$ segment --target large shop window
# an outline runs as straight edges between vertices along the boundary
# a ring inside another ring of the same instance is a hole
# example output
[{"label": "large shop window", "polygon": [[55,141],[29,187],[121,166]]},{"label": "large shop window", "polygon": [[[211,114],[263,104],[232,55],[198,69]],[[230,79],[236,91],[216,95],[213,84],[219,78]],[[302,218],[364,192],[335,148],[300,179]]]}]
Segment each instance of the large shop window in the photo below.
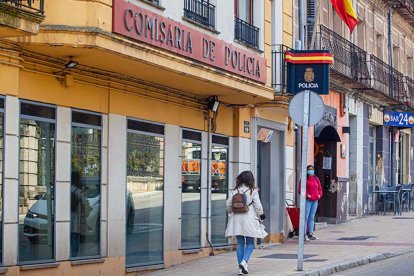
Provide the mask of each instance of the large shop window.
[{"label": "large shop window", "polygon": [[229,138],[213,135],[212,139],[211,166],[211,240],[214,245],[223,245],[229,243],[225,237],[225,231],[227,223],[227,214],[225,206],[225,202],[227,197],[228,191],[228,150]]},{"label": "large shop window", "polygon": [[71,246],[71,258],[86,258],[95,257],[100,255],[100,228],[101,204],[101,116],[93,113],[76,111],[72,111],[72,134],[71,179]]},{"label": "large shop window", "polygon": [[22,101],[21,104],[20,127],[20,155],[19,178],[19,202],[18,200],[19,220],[18,236],[19,242],[19,255],[18,259],[19,263],[42,262],[50,261],[54,259],[54,231],[55,227],[54,218],[54,211],[55,205],[54,201],[55,165],[55,107],[48,105],[43,105]]},{"label": "large shop window", "polygon": [[201,144],[201,133],[187,130],[183,130],[182,157],[182,203],[181,226],[181,245],[182,249],[200,248],[201,236],[200,238],[201,222]]},{"label": "large shop window", "polygon": [[3,159],[4,131],[4,98],[0,98],[0,263],[2,263],[3,250],[3,238],[2,240],[3,234]]},{"label": "large shop window", "polygon": [[127,147],[127,179],[126,202],[126,266],[130,267],[163,263],[163,225],[164,171],[164,126],[162,125],[128,119]]}]

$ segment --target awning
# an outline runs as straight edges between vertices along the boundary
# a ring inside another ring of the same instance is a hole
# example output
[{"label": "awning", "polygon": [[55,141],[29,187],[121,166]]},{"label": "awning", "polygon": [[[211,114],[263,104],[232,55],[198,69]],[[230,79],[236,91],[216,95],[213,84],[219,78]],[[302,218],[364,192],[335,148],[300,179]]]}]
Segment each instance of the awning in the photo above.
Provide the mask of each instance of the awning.
[{"label": "awning", "polygon": [[340,136],[339,135],[336,129],[331,125],[317,125],[315,128],[315,130],[314,137],[319,139],[320,140],[324,141],[341,142]]}]

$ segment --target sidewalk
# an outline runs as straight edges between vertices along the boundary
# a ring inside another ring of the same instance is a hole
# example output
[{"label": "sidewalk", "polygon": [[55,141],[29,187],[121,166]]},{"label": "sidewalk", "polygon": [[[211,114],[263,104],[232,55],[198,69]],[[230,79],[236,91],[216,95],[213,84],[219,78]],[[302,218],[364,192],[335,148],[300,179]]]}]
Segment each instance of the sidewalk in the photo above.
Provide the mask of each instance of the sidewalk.
[{"label": "sidewalk", "polygon": [[[283,244],[274,245],[263,249],[255,249],[249,264],[249,275],[273,276],[278,275],[328,275],[334,272],[354,267],[366,263],[376,261],[412,251],[414,251],[414,212],[403,212],[403,216],[382,215],[370,216],[366,218],[356,219],[343,224],[329,226],[315,233],[321,239],[317,241],[311,241],[305,244],[305,253],[304,272],[300,273],[296,271],[298,238],[291,239]],[[235,251],[202,259],[149,274],[154,276],[161,275],[175,276],[190,275],[202,276],[207,275],[237,275],[238,269]]]}]

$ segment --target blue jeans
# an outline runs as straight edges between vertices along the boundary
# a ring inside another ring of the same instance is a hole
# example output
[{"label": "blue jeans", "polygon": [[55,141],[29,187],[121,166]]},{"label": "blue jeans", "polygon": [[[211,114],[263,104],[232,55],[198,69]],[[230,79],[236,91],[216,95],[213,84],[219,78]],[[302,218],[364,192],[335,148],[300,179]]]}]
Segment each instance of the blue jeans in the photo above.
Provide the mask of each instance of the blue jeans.
[{"label": "blue jeans", "polygon": [[311,233],[312,235],[314,228],[315,221],[315,217],[318,205],[318,201],[317,200],[315,201],[306,200],[305,225],[304,233],[307,234],[307,228],[310,235]]},{"label": "blue jeans", "polygon": [[252,253],[254,249],[254,239],[253,237],[249,237],[241,236],[237,235],[239,236],[236,236],[238,245],[237,248],[237,257],[239,265],[244,259],[246,262],[247,263],[248,262]]}]

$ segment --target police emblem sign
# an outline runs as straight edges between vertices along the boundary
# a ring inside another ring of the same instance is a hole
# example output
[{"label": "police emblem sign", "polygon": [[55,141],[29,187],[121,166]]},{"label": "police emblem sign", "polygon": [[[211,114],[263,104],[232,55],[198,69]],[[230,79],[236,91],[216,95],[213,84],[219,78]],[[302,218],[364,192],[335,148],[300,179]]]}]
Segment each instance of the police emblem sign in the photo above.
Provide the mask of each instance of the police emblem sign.
[{"label": "police emblem sign", "polygon": [[285,59],[287,63],[287,80],[288,78],[287,92],[295,94],[304,90],[309,90],[321,94],[329,94],[329,67],[333,62],[333,56],[328,50],[314,50],[310,51],[298,50],[291,50],[286,52],[285,53]]}]

